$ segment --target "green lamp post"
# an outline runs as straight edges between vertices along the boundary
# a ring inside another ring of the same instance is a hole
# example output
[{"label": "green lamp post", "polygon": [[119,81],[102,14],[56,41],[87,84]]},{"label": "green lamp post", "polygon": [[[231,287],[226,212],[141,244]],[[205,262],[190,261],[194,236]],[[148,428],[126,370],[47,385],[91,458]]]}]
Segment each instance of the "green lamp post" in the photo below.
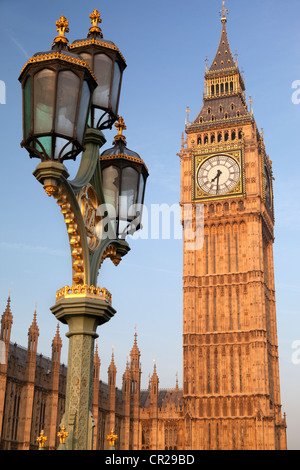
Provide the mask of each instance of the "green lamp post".
[{"label": "green lamp post", "polygon": [[[32,173],[43,186],[48,195],[54,197],[63,215],[68,234],[72,266],[72,283],[57,291],[55,305],[50,309],[58,320],[68,325],[69,330],[66,335],[69,339],[68,364],[65,412],[61,425],[67,434],[65,445],[68,450],[87,450],[92,448],[94,421],[91,413],[94,343],[97,327],[111,319],[115,313],[111,300],[111,295],[105,288],[97,287],[98,272],[104,259],[110,258],[116,266],[130,249],[125,236],[139,229],[148,170],[139,155],[127,149],[125,138],[122,133],[125,128],[124,120],[117,115],[120,94],[122,74],[126,66],[123,56],[112,42],[104,40],[98,24],[101,20],[96,9],[91,16],[92,23],[87,40],[79,40],[70,45],[65,35],[69,30],[67,19],[63,15],[56,24],[58,33],[50,51],[36,54],[30,59],[22,70],[19,78],[23,92],[23,139],[21,144],[29,153],[29,157],[42,160]],[[114,123],[118,129],[113,148],[99,155],[99,150],[106,141],[102,130],[111,128]],[[77,176],[71,181],[64,161],[74,159],[82,152]]]}]

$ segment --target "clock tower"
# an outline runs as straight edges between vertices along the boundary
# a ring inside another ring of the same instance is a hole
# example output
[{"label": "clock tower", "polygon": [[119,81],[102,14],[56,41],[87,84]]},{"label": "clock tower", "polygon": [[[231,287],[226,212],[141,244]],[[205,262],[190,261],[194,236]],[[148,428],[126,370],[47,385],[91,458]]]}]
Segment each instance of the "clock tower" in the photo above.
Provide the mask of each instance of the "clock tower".
[{"label": "clock tower", "polygon": [[[184,240],[183,255],[183,383],[185,449],[218,450],[265,450],[286,449],[286,424],[281,412],[273,257],[274,221],[272,162],[266,152],[263,134],[258,131],[251,105],[247,107],[244,79],[231,52],[226,31],[227,11],[223,3],[221,14],[222,31],[219,47],[210,68],[206,67],[203,106],[195,120],[186,124],[186,140],[181,147],[181,206],[191,206],[195,215],[198,204],[204,208],[204,234],[201,249]],[[198,226],[194,215],[193,226]]]}]

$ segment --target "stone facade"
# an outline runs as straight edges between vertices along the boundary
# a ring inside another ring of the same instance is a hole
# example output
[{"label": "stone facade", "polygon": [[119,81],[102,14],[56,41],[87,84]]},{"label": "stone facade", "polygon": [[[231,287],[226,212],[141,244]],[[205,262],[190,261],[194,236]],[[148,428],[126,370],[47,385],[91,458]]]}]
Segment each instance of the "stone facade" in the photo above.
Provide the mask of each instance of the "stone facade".
[{"label": "stone facade", "polygon": [[274,212],[272,163],[266,152],[263,134],[258,131],[251,107],[246,105],[244,80],[232,56],[227,36],[225,11],[223,10],[221,39],[214,61],[205,74],[205,89],[202,109],[194,121],[186,124],[186,142],[182,138],[181,158],[181,204],[183,213],[186,206],[190,206],[192,225],[197,226],[196,206],[202,206],[204,213],[204,234],[201,249],[187,247],[188,240],[184,240],[183,275],[183,399],[185,411],[185,449],[242,449],[265,450],[286,448],[285,418],[281,416],[273,257],[274,227]]},{"label": "stone facade", "polygon": [[[52,450],[57,449],[59,442],[57,435],[64,412],[65,406],[67,367],[60,363],[62,343],[58,327],[52,342],[52,352],[51,359],[37,354],[39,331],[36,312],[28,332],[28,347],[24,348],[10,341],[12,329],[13,317],[11,309],[11,300],[9,296],[5,311],[2,316],[0,338],[5,346],[6,356],[0,367],[0,450],[26,450],[38,448],[37,439],[43,429],[47,438],[45,448]],[[182,393],[177,384],[173,390],[159,390],[159,381],[155,364],[148,390],[141,390],[141,380],[140,351],[137,344],[137,334],[135,334],[134,341],[123,377],[121,390],[116,387],[116,378],[117,372],[113,353],[108,372],[108,380],[106,384],[100,380],[100,369],[101,363],[96,344],[94,356],[94,366],[92,411],[94,426],[93,450],[108,449],[107,435],[113,428],[118,436],[115,449],[133,450],[144,449],[174,449],[178,447],[180,438],[179,424],[182,413]]]}]

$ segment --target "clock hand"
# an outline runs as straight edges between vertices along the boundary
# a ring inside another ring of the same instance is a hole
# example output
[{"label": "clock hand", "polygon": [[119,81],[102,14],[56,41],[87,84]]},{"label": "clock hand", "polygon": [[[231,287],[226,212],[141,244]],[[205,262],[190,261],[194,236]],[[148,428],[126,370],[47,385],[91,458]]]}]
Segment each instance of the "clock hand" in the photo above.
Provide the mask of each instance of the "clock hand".
[{"label": "clock hand", "polygon": [[222,173],[220,170],[218,170],[217,175],[216,174],[215,178],[214,178],[210,181],[213,182],[217,179],[219,180],[219,178]]}]

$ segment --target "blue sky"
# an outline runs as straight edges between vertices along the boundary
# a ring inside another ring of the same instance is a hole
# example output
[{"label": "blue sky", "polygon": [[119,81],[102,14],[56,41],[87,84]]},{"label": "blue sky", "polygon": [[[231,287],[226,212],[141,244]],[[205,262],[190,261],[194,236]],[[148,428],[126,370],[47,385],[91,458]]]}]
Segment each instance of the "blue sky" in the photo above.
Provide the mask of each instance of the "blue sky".
[{"label": "blue sky", "polygon": [[[195,118],[202,105],[205,59],[212,61],[219,43],[221,28],[219,13],[222,1],[170,0],[145,2],[140,0],[93,2],[56,1],[49,2],[0,0],[0,79],[6,83],[6,104],[0,104],[1,193],[0,202],[1,225],[0,240],[0,308],[4,311],[10,287],[14,321],[11,340],[27,347],[27,334],[37,301],[37,316],[40,332],[38,352],[50,357],[57,322],[48,308],[54,304],[56,290],[71,283],[71,267],[67,236],[62,216],[53,199],[48,197],[32,174],[39,160],[30,160],[26,151],[19,146],[22,136],[21,89],[18,76],[27,59],[36,52],[49,50],[56,33],[55,22],[63,13],[69,21],[69,41],[85,38],[90,24],[89,15],[95,7],[101,12],[103,37],[114,42],[125,56],[127,66],[124,75],[119,113],[124,117],[127,126],[126,135],[128,147],[141,155],[150,170],[145,204],[177,204],[180,199],[180,164],[178,155],[188,105],[191,111],[190,119]],[[300,387],[300,365],[293,361],[293,344],[300,339],[299,276],[299,170],[299,131],[300,105],[292,102],[293,82],[300,79],[300,2],[296,0],[285,2],[278,0],[251,1],[227,0],[226,5],[229,11],[227,29],[232,53],[238,52],[239,65],[244,71],[247,96],[252,96],[254,114],[259,129],[263,127],[267,152],[273,162],[276,220],[274,253],[282,406],[287,415],[289,449],[300,449],[299,425],[300,419],[299,391]],[[130,241],[131,250],[117,268],[107,260],[100,271],[99,285],[110,290],[117,313],[111,321],[99,329],[98,346],[101,358],[100,378],[105,382],[113,346],[118,373],[117,381],[120,386],[127,356],[132,346],[135,324],[137,329],[142,365],[142,386],[146,389],[155,357],[161,388],[174,387],[177,373],[181,384],[182,380],[182,240],[160,240],[139,239]],[[67,363],[67,328],[62,325],[60,329],[63,340],[63,361]],[[105,132],[107,143],[104,148],[110,147],[116,131]],[[68,164],[69,173],[75,172],[76,165]]]}]

